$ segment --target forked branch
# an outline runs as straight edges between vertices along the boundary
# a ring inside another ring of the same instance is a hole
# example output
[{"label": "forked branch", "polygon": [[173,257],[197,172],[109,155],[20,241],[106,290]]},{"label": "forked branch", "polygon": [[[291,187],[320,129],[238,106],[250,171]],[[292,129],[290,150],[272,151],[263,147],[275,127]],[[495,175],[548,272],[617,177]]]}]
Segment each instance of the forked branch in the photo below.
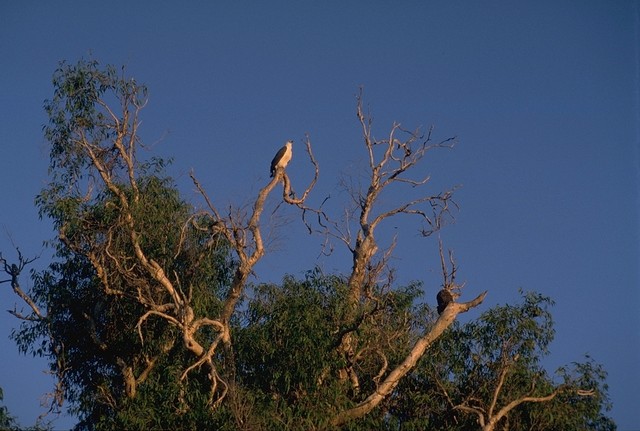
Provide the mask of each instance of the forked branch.
[{"label": "forked branch", "polygon": [[[451,148],[454,143],[454,137],[437,143],[432,142],[432,128],[425,137],[419,130],[411,132],[404,129],[398,123],[394,123],[387,138],[379,141],[373,137],[371,116],[364,112],[361,93],[358,98],[357,115],[362,129],[364,145],[367,150],[370,174],[369,183],[363,191],[352,190],[353,199],[357,206],[357,229],[354,244],[349,247],[353,257],[353,267],[348,281],[349,293],[349,305],[353,320],[357,322],[357,311],[363,301],[369,298],[371,291],[365,287],[379,282],[377,277],[381,272],[381,267],[372,262],[379,250],[375,236],[376,229],[386,220],[402,214],[417,216],[429,226],[421,231],[426,237],[441,228],[453,205],[452,197],[453,189],[434,195],[427,195],[408,200],[385,210],[379,210],[378,205],[383,192],[395,186],[409,186],[413,189],[428,184],[430,177],[426,176],[415,179],[408,176],[432,148]],[[402,378],[410,372],[431,344],[452,324],[458,314],[465,312],[478,305],[483,301],[488,292],[484,292],[471,301],[463,303],[451,302],[431,328],[417,340],[405,358],[389,372],[375,376],[376,390],[355,406],[334,416],[330,422],[332,426],[340,426],[350,420],[362,417],[374,408],[393,391]],[[339,350],[345,358],[348,365],[356,359],[355,348],[357,342],[355,332],[344,335]],[[453,267],[449,273],[444,263],[443,254],[443,284],[448,290],[461,288],[455,284],[455,266],[450,255]],[[350,366],[341,371],[341,377],[352,382],[360,382],[354,367]]]},{"label": "forked branch", "polygon": [[352,408],[342,412],[333,417],[330,422],[332,426],[340,426],[351,420],[362,417],[375,408],[385,398],[390,395],[393,390],[398,384],[402,378],[408,374],[415,366],[430,345],[452,324],[458,314],[463,313],[481,304],[488,292],[485,291],[471,301],[463,303],[454,303],[449,306],[436,322],[434,326],[414,344],[410,352],[401,363],[390,372],[378,386],[376,390],[372,393],[363,401]]},{"label": "forked branch", "polygon": [[32,316],[24,316],[16,310],[9,310],[10,313],[22,320],[40,320],[45,319],[45,315],[41,311],[34,300],[20,287],[19,276],[26,266],[35,261],[39,257],[29,258],[25,258],[16,246],[16,251],[18,258],[18,263],[9,264],[0,252],[0,263],[2,271],[10,277],[10,279],[0,280],[0,284],[9,282],[14,292],[19,297],[29,306],[33,314]]}]

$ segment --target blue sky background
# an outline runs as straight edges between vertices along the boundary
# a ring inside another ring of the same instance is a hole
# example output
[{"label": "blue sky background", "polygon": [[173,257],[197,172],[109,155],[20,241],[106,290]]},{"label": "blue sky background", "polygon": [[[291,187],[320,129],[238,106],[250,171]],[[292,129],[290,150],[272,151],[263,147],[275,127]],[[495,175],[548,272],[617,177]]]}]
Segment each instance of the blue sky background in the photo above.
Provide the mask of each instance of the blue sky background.
[{"label": "blue sky background", "polygon": [[[97,59],[103,64],[127,65],[128,73],[150,87],[150,102],[143,114],[142,136],[154,154],[175,156],[172,172],[189,199],[200,205],[187,176],[192,167],[218,205],[243,204],[268,181],[268,165],[275,151],[290,137],[298,142],[288,171],[299,191],[312,176],[300,144],[308,132],[322,173],[312,203],[329,196],[335,214],[348,197],[338,185],[340,178],[362,179],[366,158],[355,113],[355,96],[360,85],[373,114],[375,136],[385,136],[394,120],[409,128],[435,126],[435,138],[459,137],[455,150],[434,152],[420,169],[433,177],[429,192],[461,184],[456,196],[461,208],[456,221],[440,234],[456,255],[467,298],[489,289],[485,303],[464,318],[472,318],[491,306],[517,300],[519,287],[552,296],[557,335],[546,363],[551,370],[589,354],[608,369],[614,417],[621,430],[640,430],[637,389],[640,385],[639,154],[639,7],[637,1],[416,1],[130,2],[0,2],[0,185],[0,251],[13,258],[10,236],[27,256],[42,252],[42,241],[53,236],[49,222],[38,220],[33,198],[47,181],[48,152],[41,130],[47,120],[41,105],[52,95],[51,76],[60,60]],[[8,408],[27,426],[43,411],[38,402],[52,384],[42,360],[20,356],[8,335],[18,322],[5,312],[0,315],[0,382]],[[304,229],[292,211],[288,227],[280,231],[269,255],[256,267],[256,281],[279,281],[285,272],[298,276],[318,264],[327,271],[347,272],[351,266],[344,249],[327,258],[318,258],[322,238],[303,236]],[[419,238],[416,221],[402,217],[381,232],[381,246],[394,233],[399,236],[395,260],[399,283],[421,279],[432,303],[439,284],[436,240]],[[6,283],[0,290],[0,309],[12,308],[16,301]],[[62,417],[55,426],[70,427],[74,419]],[[35,263],[39,269],[48,263],[45,257]]]}]

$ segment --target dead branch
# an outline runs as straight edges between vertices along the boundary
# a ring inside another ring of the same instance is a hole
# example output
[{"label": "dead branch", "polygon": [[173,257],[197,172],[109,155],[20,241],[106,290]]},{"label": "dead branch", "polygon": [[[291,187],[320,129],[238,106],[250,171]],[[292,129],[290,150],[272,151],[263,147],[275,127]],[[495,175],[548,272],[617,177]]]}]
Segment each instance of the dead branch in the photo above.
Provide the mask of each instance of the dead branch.
[{"label": "dead branch", "polygon": [[11,277],[7,280],[0,280],[0,283],[10,282],[14,293],[24,301],[28,305],[32,312],[30,315],[26,316],[16,310],[15,305],[13,310],[8,310],[9,313],[21,320],[36,322],[45,322],[51,342],[51,349],[55,354],[57,370],[55,373],[58,380],[52,392],[46,395],[51,401],[48,412],[56,411],[62,406],[64,398],[64,389],[63,379],[67,369],[64,360],[64,343],[58,340],[52,335],[50,323],[47,318],[47,315],[43,314],[33,298],[26,293],[20,286],[19,277],[26,266],[34,262],[39,256],[32,258],[25,258],[17,246],[15,247],[18,259],[18,263],[9,264],[0,251],[0,265],[2,265],[2,271]]},{"label": "dead branch", "polygon": [[[350,300],[354,308],[361,296],[363,283],[366,273],[365,269],[378,249],[375,238],[375,230],[385,220],[400,214],[419,216],[430,226],[429,230],[423,230],[423,234],[431,233],[441,228],[443,217],[450,212],[449,204],[452,196],[452,190],[437,195],[420,197],[401,204],[392,209],[375,214],[376,205],[382,192],[395,184],[405,184],[414,187],[422,186],[428,183],[429,175],[419,179],[412,179],[404,175],[421,161],[430,149],[442,147],[449,148],[453,146],[453,138],[437,143],[431,141],[431,128],[426,137],[417,131],[411,132],[401,128],[400,124],[394,123],[387,139],[377,140],[372,136],[372,121],[370,115],[364,113],[362,94],[362,90],[357,100],[357,114],[362,130],[364,143],[368,154],[370,181],[366,191],[353,198],[359,207],[358,228],[355,245],[351,248],[353,256],[353,267],[349,280]],[[407,135],[403,141],[396,136],[400,131]],[[421,207],[425,205],[433,211],[430,215]]]},{"label": "dead branch", "polygon": [[299,198],[295,198],[295,193],[292,191],[290,179],[283,169],[283,201],[289,204],[294,205],[303,210],[311,210],[311,208],[304,205],[305,202],[308,196],[315,186],[319,177],[319,165],[313,154],[309,135],[305,135],[305,144],[307,153],[309,157],[310,161],[314,168],[314,176],[311,182]]},{"label": "dead branch", "polygon": [[[394,123],[387,138],[378,140],[373,137],[371,116],[364,113],[362,92],[358,95],[356,112],[362,131],[363,142],[368,156],[369,184],[361,190],[351,189],[351,194],[355,207],[352,213],[347,212],[347,229],[334,229],[334,236],[340,238],[348,247],[352,255],[352,268],[347,282],[349,291],[347,302],[350,314],[346,318],[357,322],[358,309],[363,300],[370,299],[371,291],[370,287],[378,284],[382,268],[387,265],[388,256],[383,257],[379,264],[374,264],[374,258],[379,252],[376,236],[376,229],[387,220],[402,214],[417,217],[430,227],[422,230],[423,235],[427,236],[442,227],[444,217],[450,214],[452,199],[452,189],[436,195],[424,195],[393,206],[391,209],[381,210],[379,204],[382,193],[396,187],[408,186],[413,189],[428,184],[430,177],[426,175],[419,178],[413,178],[409,175],[431,149],[442,147],[450,148],[454,142],[452,138],[435,144],[431,139],[432,128],[425,137],[419,130],[411,131],[403,129],[399,123]],[[343,337],[339,350],[345,358],[348,365],[353,363],[356,340],[351,332]],[[352,366],[340,371],[340,379],[358,381]],[[353,218],[357,227],[353,236],[349,225]]]},{"label": "dead branch", "polygon": [[[314,169],[314,177],[300,197],[296,197],[292,189],[291,182],[285,170],[277,169],[273,177],[258,193],[249,214],[245,215],[242,211],[230,209],[227,216],[223,217],[213,203],[193,172],[190,175],[195,187],[203,198],[209,211],[206,215],[212,220],[211,234],[223,237],[232,249],[238,262],[233,275],[228,293],[223,302],[222,311],[216,320],[205,317],[182,322],[185,341],[187,348],[195,353],[200,358],[183,372],[181,380],[185,379],[190,371],[207,364],[212,385],[211,400],[213,406],[217,405],[224,397],[228,388],[227,384],[219,375],[213,361],[213,357],[219,344],[223,344],[231,355],[230,321],[239,299],[256,264],[265,254],[265,249],[261,225],[261,220],[267,198],[279,183],[283,182],[283,202],[306,211],[310,210],[304,203],[317,181],[319,173],[319,166],[313,155],[310,141],[307,135],[306,142],[307,152]],[[206,351],[195,339],[195,333],[203,326],[212,327],[219,333]],[[217,398],[213,396],[219,383],[222,387],[222,391]]]},{"label": "dead branch", "polygon": [[429,332],[421,337],[414,345],[405,359],[385,377],[376,390],[363,401],[351,409],[342,412],[333,417],[330,422],[332,426],[340,426],[349,421],[364,416],[372,410],[386,397],[390,394],[400,381],[409,371],[413,369],[426,350],[453,322],[458,314],[465,312],[479,305],[484,299],[488,292],[484,292],[472,300],[465,303],[454,303],[449,306],[436,322]]},{"label": "dead branch", "polygon": [[29,259],[24,257],[19,249],[16,246],[16,251],[18,258],[18,263],[9,264],[0,252],[0,263],[2,266],[2,271],[11,277],[6,280],[0,280],[0,283],[9,282],[15,294],[25,302],[33,312],[33,316],[24,316],[14,309],[13,311],[9,310],[10,313],[23,320],[44,320],[45,316],[32,298],[24,292],[19,283],[19,277],[24,268],[36,260],[38,256]]}]

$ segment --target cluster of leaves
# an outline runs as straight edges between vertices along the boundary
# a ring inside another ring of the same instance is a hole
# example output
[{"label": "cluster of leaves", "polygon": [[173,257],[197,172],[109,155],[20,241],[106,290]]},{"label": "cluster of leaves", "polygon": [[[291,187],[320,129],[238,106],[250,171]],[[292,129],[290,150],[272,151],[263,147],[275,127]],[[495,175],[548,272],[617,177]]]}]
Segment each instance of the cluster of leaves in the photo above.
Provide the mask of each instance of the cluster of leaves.
[{"label": "cluster of leaves", "polygon": [[[312,429],[327,425],[327,421],[335,411],[349,406],[359,399],[357,394],[348,395],[347,384],[338,378],[339,371],[345,367],[344,358],[336,350],[345,334],[352,330],[354,323],[347,318],[349,314],[346,304],[348,293],[347,282],[344,277],[323,274],[314,269],[301,281],[286,276],[281,285],[266,284],[257,286],[235,331],[237,383],[251,394],[252,412],[248,412],[247,422],[253,421],[254,428],[269,429]],[[379,301],[375,307],[360,310],[357,326],[358,338],[359,371],[363,381],[376,381],[388,367],[398,362],[407,349],[407,339],[410,335],[411,306],[421,293],[416,285],[390,292],[377,292]],[[372,388],[364,387],[361,392],[366,393]]]}]

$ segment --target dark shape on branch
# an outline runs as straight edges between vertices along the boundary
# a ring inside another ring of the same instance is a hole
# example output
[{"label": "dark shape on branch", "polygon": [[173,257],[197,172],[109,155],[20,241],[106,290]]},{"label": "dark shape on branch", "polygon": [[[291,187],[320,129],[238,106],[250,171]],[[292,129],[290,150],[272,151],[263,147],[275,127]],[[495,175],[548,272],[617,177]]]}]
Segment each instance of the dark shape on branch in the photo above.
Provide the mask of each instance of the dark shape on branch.
[{"label": "dark shape on branch", "polygon": [[455,299],[454,295],[447,289],[443,289],[438,292],[437,297],[437,311],[439,315],[444,311],[448,304],[454,301]]},{"label": "dark shape on branch", "polygon": [[292,147],[293,141],[289,140],[277,153],[273,159],[271,163],[270,170],[271,177],[273,177],[276,170],[280,168],[284,169],[292,158]]}]

